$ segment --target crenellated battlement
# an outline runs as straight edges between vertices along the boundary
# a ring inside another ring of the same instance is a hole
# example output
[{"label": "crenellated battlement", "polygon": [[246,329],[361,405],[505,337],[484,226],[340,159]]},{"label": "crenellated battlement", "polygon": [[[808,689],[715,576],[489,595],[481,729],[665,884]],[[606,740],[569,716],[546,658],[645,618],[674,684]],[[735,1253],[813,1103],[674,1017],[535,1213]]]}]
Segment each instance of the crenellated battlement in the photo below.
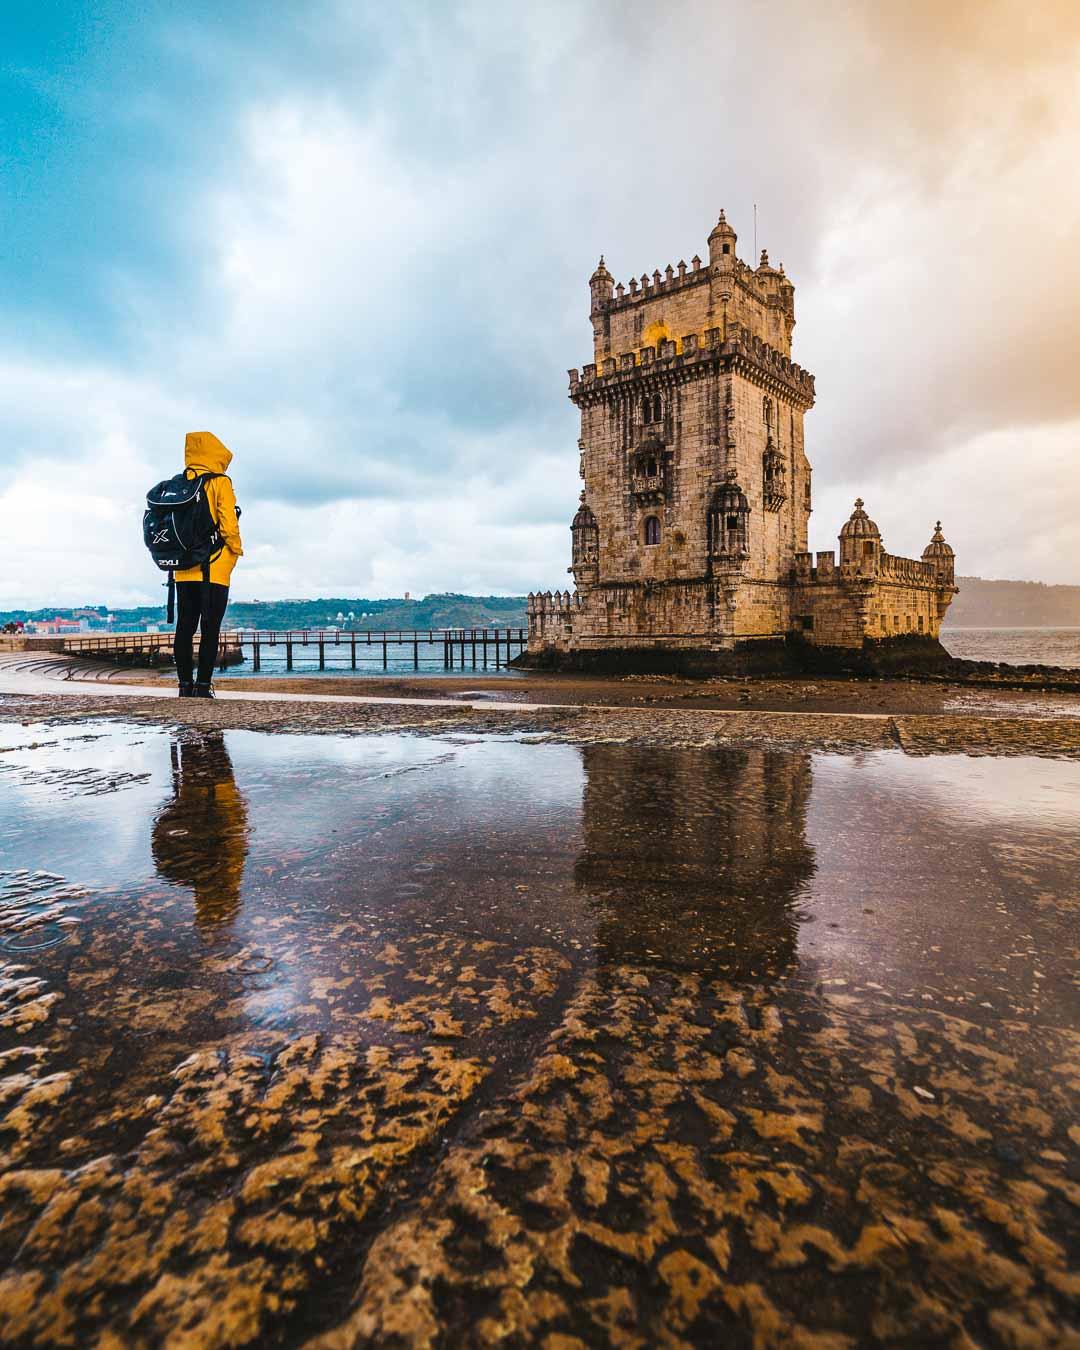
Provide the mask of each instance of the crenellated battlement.
[{"label": "crenellated battlement", "polygon": [[553,593],[549,591],[541,593],[529,593],[527,597],[527,613],[531,615],[542,613],[557,613],[580,608],[581,600],[577,592],[557,591]]},{"label": "crenellated battlement", "polygon": [[726,340],[721,328],[710,328],[701,333],[689,333],[678,339],[660,339],[656,344],[608,356],[600,364],[588,363],[579,372],[575,367],[568,371],[570,397],[576,402],[581,395],[589,392],[600,393],[615,385],[646,376],[666,374],[698,367],[703,370],[715,367],[722,360],[740,373],[772,378],[784,387],[784,391],[807,409],[814,404],[814,376],[753,333],[745,324],[730,323]]},{"label": "crenellated battlement", "polygon": [[614,284],[614,297],[600,301],[602,308],[612,311],[631,308],[649,299],[670,294],[678,290],[708,283],[710,273],[696,254],[689,266],[681,259],[676,268],[668,263],[662,276],[658,269],[650,276],[644,272],[640,278],[631,278],[627,284],[620,282]]},{"label": "crenellated battlement", "polygon": [[566,591],[529,593],[527,600],[527,619],[530,643],[556,642],[572,633],[574,616],[582,610],[582,600],[578,593]]},{"label": "crenellated battlement", "polygon": [[[686,289],[708,285],[711,276],[709,267],[696,254],[689,265],[683,259],[675,266],[669,263],[662,273],[658,268],[650,275],[644,272],[640,278],[631,277],[628,283],[614,282],[613,296],[599,299],[595,305],[599,312],[613,313],[629,310],[647,301],[671,295]],[[775,272],[766,265],[768,276],[778,276],[785,284],[784,288],[769,289],[766,277],[760,277],[757,271],[742,259],[734,258],[728,275],[731,282],[759,304],[784,309],[789,308],[785,292],[794,290],[782,270]]]}]

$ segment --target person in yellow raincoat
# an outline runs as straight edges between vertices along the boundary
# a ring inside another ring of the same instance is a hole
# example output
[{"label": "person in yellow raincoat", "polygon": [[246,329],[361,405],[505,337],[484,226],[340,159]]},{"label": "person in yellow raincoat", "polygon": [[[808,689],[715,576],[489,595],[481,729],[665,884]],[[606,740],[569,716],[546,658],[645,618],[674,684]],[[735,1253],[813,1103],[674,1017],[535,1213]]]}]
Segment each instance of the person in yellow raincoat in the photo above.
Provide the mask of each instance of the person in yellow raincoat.
[{"label": "person in yellow raincoat", "polygon": [[[237,559],[243,552],[237,517],[236,501],[232,484],[226,473],[233,455],[218,438],[209,432],[187,433],[185,445],[185,476],[195,478],[204,473],[219,474],[206,482],[206,497],[222,540],[222,547],[209,564],[209,595],[204,607],[201,567],[176,571],[177,620],[174,637],[174,657],[181,696],[213,697],[212,676],[217,653],[220,630],[228,602],[231,575]],[[198,670],[194,672],[193,641],[196,631],[200,631]]]},{"label": "person in yellow raincoat", "polygon": [[196,737],[181,735],[172,742],[173,794],[155,818],[152,833],[152,853],[158,874],[165,880],[193,889],[196,924],[205,935],[231,922],[239,914],[244,867],[248,848],[248,813],[246,803],[236,783],[232,764],[222,733],[212,732]]}]

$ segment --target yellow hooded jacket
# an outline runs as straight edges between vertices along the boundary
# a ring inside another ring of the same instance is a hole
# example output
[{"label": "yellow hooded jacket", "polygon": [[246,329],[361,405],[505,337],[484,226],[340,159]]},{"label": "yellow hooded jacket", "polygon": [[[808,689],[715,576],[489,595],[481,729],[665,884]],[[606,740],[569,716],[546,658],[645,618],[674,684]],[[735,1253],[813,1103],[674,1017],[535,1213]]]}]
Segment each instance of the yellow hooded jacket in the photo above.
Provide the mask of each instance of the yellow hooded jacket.
[{"label": "yellow hooded jacket", "polygon": [[[207,481],[206,492],[211,511],[224,541],[219,554],[210,562],[210,583],[228,586],[236,560],[243,552],[236,514],[236,500],[231,481],[226,475]],[[188,478],[207,472],[224,475],[232,460],[232,454],[217,437],[208,432],[187,433],[185,444],[185,471]],[[197,567],[176,571],[176,582],[202,581],[202,570]]]}]

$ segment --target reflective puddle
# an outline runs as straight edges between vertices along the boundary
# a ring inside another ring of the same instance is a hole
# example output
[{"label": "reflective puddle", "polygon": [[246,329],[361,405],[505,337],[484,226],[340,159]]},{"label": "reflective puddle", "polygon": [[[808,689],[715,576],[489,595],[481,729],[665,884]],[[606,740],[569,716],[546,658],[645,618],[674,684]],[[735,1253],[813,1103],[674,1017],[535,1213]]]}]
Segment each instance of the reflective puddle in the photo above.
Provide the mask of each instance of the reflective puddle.
[{"label": "reflective puddle", "polygon": [[1077,1239],[1077,881],[1080,870],[1080,765],[1050,760],[812,754],[764,749],[677,750],[454,736],[307,736],[173,731],[96,723],[0,727],[0,1264],[0,1339],[89,1343],[108,1331],[126,1343],[259,1344],[672,1344],[1054,1343],[1078,1290],[1065,1255]]}]

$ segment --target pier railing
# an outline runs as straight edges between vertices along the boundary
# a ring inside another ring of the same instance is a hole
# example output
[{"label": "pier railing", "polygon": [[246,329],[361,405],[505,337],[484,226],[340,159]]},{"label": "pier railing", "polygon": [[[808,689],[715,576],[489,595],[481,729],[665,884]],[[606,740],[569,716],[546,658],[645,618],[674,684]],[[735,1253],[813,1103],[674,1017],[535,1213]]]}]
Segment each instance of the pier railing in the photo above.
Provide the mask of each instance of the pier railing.
[{"label": "pier railing", "polygon": [[[254,672],[281,661],[286,671],[292,671],[299,652],[317,653],[319,671],[331,666],[359,669],[363,664],[376,664],[387,670],[391,662],[411,661],[414,670],[420,670],[421,659],[440,661],[445,670],[503,668],[527,647],[529,633],[525,627],[490,628],[486,627],[432,629],[269,630],[255,629],[231,629],[221,632],[216,663],[221,670],[250,658]],[[79,634],[48,642],[50,648],[72,654],[120,663],[151,666],[171,662],[173,633]]]},{"label": "pier railing", "polygon": [[420,669],[421,651],[427,659],[442,657],[443,669],[500,669],[527,648],[528,633],[525,627],[490,628],[489,627],[430,629],[269,630],[236,629],[222,636],[251,654],[253,670],[261,671],[265,663],[283,659],[286,670],[293,670],[298,649],[317,649],[319,670],[326,670],[328,657],[340,656],[352,670],[367,662],[379,662],[384,670],[389,668],[392,649],[404,649],[415,671]]}]

